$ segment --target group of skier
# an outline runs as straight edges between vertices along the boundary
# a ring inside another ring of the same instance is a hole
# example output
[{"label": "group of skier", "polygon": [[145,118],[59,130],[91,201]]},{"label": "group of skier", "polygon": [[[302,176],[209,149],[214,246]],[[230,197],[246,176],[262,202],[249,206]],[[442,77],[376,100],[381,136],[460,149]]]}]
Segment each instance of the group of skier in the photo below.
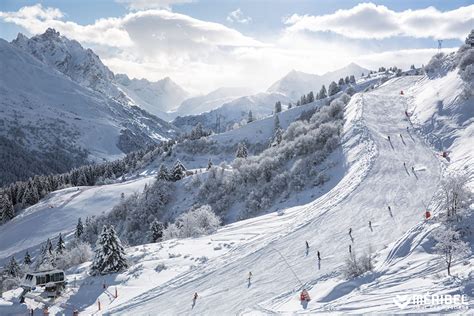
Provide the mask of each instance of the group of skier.
[{"label": "group of skier", "polygon": [[[306,248],[306,252],[307,254],[309,253],[309,249],[310,247],[308,241],[305,241]],[[319,251],[318,249],[317,254],[318,261],[321,261],[321,256]]]},{"label": "group of skier", "polygon": [[[306,302],[310,301],[310,297],[308,292],[304,287],[300,294],[300,299],[302,302]],[[310,246],[308,241],[305,241],[306,251],[306,255],[310,254],[309,253]],[[252,272],[249,272],[247,280],[249,285],[251,284],[251,280],[253,276]],[[349,228],[348,234],[352,242],[354,241],[352,234],[352,228]],[[321,255],[318,249],[317,254],[318,263],[322,262],[321,261]],[[195,293],[193,297],[193,307],[199,294]],[[370,230],[373,231],[372,223],[369,219],[368,224]],[[392,217],[392,211],[390,205],[388,205],[388,211]],[[348,248],[350,255],[352,252],[352,246],[350,243]],[[405,116],[409,117],[408,111],[405,111]],[[415,166],[411,166],[412,172],[415,172],[414,167]],[[388,134],[387,138],[390,143],[391,141],[390,137]],[[399,134],[400,137],[404,142],[402,134]],[[406,126],[407,132],[409,132],[409,128],[410,127]],[[406,162],[403,162],[404,167],[406,168]],[[400,95],[403,95],[403,91],[401,91]]]}]

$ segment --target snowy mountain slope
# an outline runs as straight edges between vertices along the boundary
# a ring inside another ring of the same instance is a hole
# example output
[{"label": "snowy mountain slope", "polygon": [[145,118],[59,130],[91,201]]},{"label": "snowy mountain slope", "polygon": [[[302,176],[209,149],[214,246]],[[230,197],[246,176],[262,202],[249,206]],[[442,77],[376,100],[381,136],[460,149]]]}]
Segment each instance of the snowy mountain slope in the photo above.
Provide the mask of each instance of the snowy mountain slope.
[{"label": "snowy mountain slope", "polygon": [[224,104],[218,108],[208,112],[203,113],[199,115],[179,116],[171,123],[185,131],[189,131],[200,122],[206,128],[218,133],[226,131],[245,123],[248,117],[248,112],[252,111],[254,119],[264,117],[269,115],[273,112],[276,101],[279,101],[286,105],[290,100],[283,95],[278,93],[259,93],[254,95],[241,97]]},{"label": "snowy mountain slope", "polygon": [[209,93],[205,95],[190,98],[183,101],[173,114],[177,116],[191,115],[195,115],[210,111],[215,109],[222,105],[244,96],[249,95],[253,93],[252,89],[243,87],[227,87],[223,88],[220,88]]},{"label": "snowy mountain slope", "polygon": [[32,55],[45,64],[69,77],[72,80],[83,86],[116,98],[125,98],[112,83],[114,79],[114,74],[103,64],[98,56],[90,49],[84,49],[76,40],[70,40],[51,28],[48,28],[43,34],[37,35],[29,39],[21,33],[11,43],[20,49]]},{"label": "snowy mountain slope", "polygon": [[[89,160],[114,159],[122,156],[126,152],[140,148],[150,143],[169,138],[177,133],[176,128],[136,107],[126,106],[101,93],[84,87],[71,80],[62,73],[41,62],[36,58],[4,40],[0,40],[0,66],[2,70],[0,81],[2,96],[0,101],[1,121],[0,135],[12,142],[24,151],[17,150],[10,154],[20,156],[19,159],[37,152],[32,156],[51,155],[37,163],[53,166],[53,172],[63,172],[72,167],[66,160],[79,156],[83,159],[79,162],[84,163],[85,157]],[[11,175],[11,179],[5,176],[5,180],[13,181],[33,175],[26,172]],[[28,170],[29,166],[25,164],[19,172]],[[10,149],[4,146],[7,157]],[[8,167],[9,161],[4,161],[4,166]]]},{"label": "snowy mountain slope", "polygon": [[[125,74],[116,74],[115,80],[119,88],[136,104],[145,110],[163,119],[169,120],[174,117],[167,112],[175,110],[190,94],[182,88],[168,77],[155,82],[151,82],[145,79],[129,79]],[[187,114],[192,114],[194,113],[189,113],[183,112]]]},{"label": "snowy mountain slope", "polygon": [[[97,312],[97,297],[102,303],[104,314],[147,314],[159,311],[164,314],[195,314],[244,313],[255,314],[309,312],[397,312],[392,296],[408,289],[430,289],[433,279],[427,274],[433,269],[426,269],[423,239],[429,229],[423,225],[424,204],[429,203],[445,162],[428,147],[421,134],[405,131],[408,123],[403,113],[412,97],[399,95],[400,90],[406,91],[419,83],[419,77],[404,77],[391,80],[371,92],[355,95],[347,107],[342,147],[334,173],[340,173],[342,180],[325,195],[310,203],[225,226],[214,235],[129,248],[127,252],[133,265],[126,272],[105,277],[109,292],[102,292],[102,280],[86,275],[88,263],[69,273],[72,278],[77,277],[80,287],[67,292],[64,302],[88,314]],[[352,250],[361,255],[370,245],[376,252],[376,271],[368,277],[363,277],[353,282],[341,280],[339,273],[351,242],[347,233],[350,226],[354,240]],[[302,306],[298,299],[300,284],[276,250],[280,251],[309,291],[313,299],[307,306]],[[195,306],[191,308],[191,297],[196,291],[200,294]],[[315,254],[316,250],[321,251],[322,261],[319,270]],[[309,240],[310,252],[306,257],[304,250],[304,240]],[[111,298],[115,285],[120,293],[117,299]],[[96,200],[91,199],[88,210],[94,211]],[[246,278],[249,271],[253,273],[252,283],[248,284]],[[49,310],[59,312],[64,310],[58,304]],[[168,268],[160,271],[154,269],[163,264]],[[373,232],[368,227],[368,220],[372,220]],[[391,143],[387,141],[386,135],[391,135]],[[392,217],[386,206],[391,205]],[[280,114],[292,115],[291,110]],[[404,160],[408,167],[406,171],[403,167]],[[94,187],[91,192],[102,187]]]},{"label": "snowy mountain slope", "polygon": [[[4,259],[16,254],[22,253],[27,250],[34,254],[40,244],[44,243],[45,236],[55,237],[61,232],[66,236],[74,231],[79,216],[84,219],[89,216],[98,215],[109,211],[120,201],[122,192],[127,196],[132,193],[141,192],[144,186],[153,179],[149,176],[135,180],[119,183],[94,187],[77,187],[60,190],[52,193],[46,198],[35,205],[30,207],[10,221],[2,225],[0,232],[0,258]],[[21,238],[19,232],[28,232]]]},{"label": "snowy mountain slope", "polygon": [[429,74],[418,81],[409,91],[410,98],[408,110],[411,115],[411,119],[416,126],[422,129],[424,133],[428,135],[428,139],[440,152],[445,151],[449,152],[450,169],[458,169],[467,168],[472,171],[474,162],[472,157],[474,136],[474,58],[474,49],[463,45],[458,52],[447,55],[436,55],[427,67]]},{"label": "snowy mountain slope", "polygon": [[297,101],[303,94],[307,94],[310,90],[315,93],[319,91],[322,85],[328,87],[332,80],[337,82],[340,78],[344,78],[347,76],[353,75],[357,78],[361,76],[362,73],[367,74],[368,70],[354,63],[352,63],[340,69],[320,75],[311,74],[297,71],[294,70],[290,72],[285,76],[274,83],[268,88],[267,92],[271,93],[275,92],[283,94],[290,98],[293,101]]},{"label": "snowy mountain slope", "polygon": [[40,61],[64,74],[72,80],[85,87],[92,89],[126,105],[130,104],[138,106],[146,111],[168,121],[171,117],[165,113],[174,109],[190,94],[169,78],[165,78],[156,82],[151,82],[145,79],[129,79],[125,74],[118,74],[116,77],[91,49],[85,49],[77,41],[68,39],[52,28],[48,28],[45,33],[29,38],[19,33],[16,39],[11,42],[15,46],[32,55]]},{"label": "snowy mountain slope", "polygon": [[[147,313],[160,309],[164,314],[189,313],[237,313],[262,308],[266,312],[282,312],[277,301],[285,297],[296,302],[297,293],[301,286],[275,249],[280,251],[307,288],[318,291],[318,282],[338,276],[337,272],[347,254],[347,247],[351,242],[347,232],[351,226],[354,238],[353,250],[361,254],[370,245],[377,251],[401,236],[411,227],[422,221],[423,205],[420,197],[425,197],[429,200],[436,187],[441,170],[440,161],[416,134],[406,135],[407,124],[401,113],[406,100],[398,94],[399,90],[408,88],[416,78],[396,78],[380,89],[354,97],[347,109],[350,116],[345,129],[342,167],[345,176],[341,182],[327,194],[310,204],[285,211],[294,218],[292,225],[278,225],[279,217],[273,214],[247,221],[245,227],[249,228],[253,222],[263,222],[277,229],[268,234],[262,229],[258,239],[233,249],[230,255],[193,270],[140,296],[109,311],[114,314]],[[167,303],[185,294],[190,297],[196,291],[201,295],[194,308],[186,304],[176,305]],[[312,301],[307,308],[327,304],[345,293],[333,288],[335,295],[330,295],[322,302]],[[320,249],[323,259],[319,271],[314,251]],[[311,246],[310,254],[305,257],[303,244],[306,239]],[[249,288],[245,279],[250,270],[254,276],[252,284]],[[403,168],[403,161],[415,167],[415,174]],[[371,234],[367,223],[371,219],[375,231]],[[387,141],[386,135],[392,135],[392,143]],[[391,205],[392,217],[386,206]],[[397,136],[400,132],[404,135],[404,140]],[[239,235],[239,228],[235,229],[234,234]],[[241,227],[239,222],[232,227]],[[213,238],[219,239],[219,232]],[[304,310],[300,305],[297,310]]]},{"label": "snowy mountain slope", "polygon": [[[474,259],[472,256],[454,264],[452,268],[454,278],[446,278],[446,268],[444,262],[435,252],[433,248],[434,244],[431,234],[438,226],[436,216],[429,221],[425,221],[416,225],[405,234],[377,254],[377,263],[372,276],[344,282],[337,285],[339,291],[346,291],[346,295],[337,296],[332,289],[336,288],[332,280],[323,280],[317,290],[312,291],[312,297],[324,297],[323,302],[327,302],[326,298],[332,294],[334,298],[327,304],[322,304],[308,311],[314,313],[322,313],[330,311],[341,311],[361,314],[372,313],[444,313],[450,313],[458,315],[470,315],[474,307],[473,278]],[[438,299],[439,303],[422,305],[418,305],[413,296],[427,295],[429,300],[433,294],[439,296],[446,295],[464,295],[464,302],[457,301],[450,305]],[[293,300],[284,297],[280,302],[272,304],[282,306],[286,309],[293,310],[298,308],[297,303]],[[409,299],[407,306],[402,309],[395,302],[403,303],[402,299]]]}]

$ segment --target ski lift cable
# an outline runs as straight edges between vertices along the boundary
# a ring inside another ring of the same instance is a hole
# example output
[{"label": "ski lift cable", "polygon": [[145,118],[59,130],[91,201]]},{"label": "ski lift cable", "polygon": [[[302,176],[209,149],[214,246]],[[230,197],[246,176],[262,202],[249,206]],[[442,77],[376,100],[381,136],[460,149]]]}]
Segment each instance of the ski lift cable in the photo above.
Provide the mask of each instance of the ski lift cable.
[{"label": "ski lift cable", "polygon": [[290,265],[286,259],[279,250],[278,250],[274,248],[272,249],[275,250],[282,258],[286,264],[293,274],[294,276],[299,282],[301,286],[302,287],[303,287],[303,283],[302,282],[298,277],[294,270],[292,269]]}]

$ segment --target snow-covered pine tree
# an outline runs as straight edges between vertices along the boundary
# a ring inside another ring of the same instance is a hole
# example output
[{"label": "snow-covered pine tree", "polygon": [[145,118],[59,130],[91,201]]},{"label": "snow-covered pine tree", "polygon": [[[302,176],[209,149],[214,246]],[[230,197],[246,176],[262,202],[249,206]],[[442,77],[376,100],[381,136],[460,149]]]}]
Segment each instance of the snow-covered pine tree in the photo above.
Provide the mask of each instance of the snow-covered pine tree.
[{"label": "snow-covered pine tree", "polygon": [[84,231],[84,227],[82,223],[82,220],[79,216],[78,221],[76,227],[75,236],[76,240],[80,240],[82,235],[83,235]]},{"label": "snow-covered pine tree", "polygon": [[194,140],[199,139],[204,136],[205,136],[205,134],[203,126],[201,123],[198,123],[192,130],[190,135],[190,139]]},{"label": "snow-covered pine tree", "polygon": [[354,75],[350,75],[349,80],[349,81],[351,84],[355,84],[356,82]]},{"label": "snow-covered pine tree", "polygon": [[289,102],[288,107],[288,109],[291,109],[293,106],[291,102]]},{"label": "snow-covered pine tree", "polygon": [[32,205],[36,204],[39,200],[39,195],[37,191],[37,188],[34,186],[32,181],[29,181],[28,185],[22,198],[22,203],[25,205]]},{"label": "snow-covered pine tree", "polygon": [[301,106],[301,102],[299,99],[296,103],[297,108],[299,106]]},{"label": "snow-covered pine tree", "polygon": [[340,78],[338,84],[340,87],[344,85],[345,83],[343,78]]},{"label": "snow-covered pine tree", "polygon": [[158,180],[169,181],[170,179],[170,177],[167,168],[162,164],[161,164],[156,177]]},{"label": "snow-covered pine tree", "polygon": [[173,168],[171,175],[171,179],[174,181],[178,181],[184,178],[186,169],[179,159],[177,160]]},{"label": "snow-covered pine tree", "polygon": [[153,243],[155,243],[162,240],[164,227],[163,223],[157,220],[154,220],[150,226],[150,241]]},{"label": "snow-covered pine tree", "polygon": [[349,76],[346,76],[344,80],[345,85],[346,84],[349,84],[350,82]]},{"label": "snow-covered pine tree", "polygon": [[301,105],[303,105],[307,104],[306,94],[305,96],[304,94],[301,98]]},{"label": "snow-covered pine tree", "polygon": [[277,128],[274,132],[272,143],[271,145],[273,146],[278,145],[281,143],[283,135],[282,129],[281,128]]},{"label": "snow-covered pine tree", "polygon": [[278,100],[275,104],[275,113],[280,113],[282,110],[281,102],[279,101]]},{"label": "snow-covered pine tree", "polygon": [[329,86],[328,89],[328,95],[331,96],[332,96],[339,92],[340,90],[339,86],[333,81],[332,81]]},{"label": "snow-covered pine tree", "polygon": [[9,221],[10,220],[15,217],[15,213],[14,210],[13,205],[9,197],[6,193],[2,193],[4,194],[0,194],[0,223]]},{"label": "snow-covered pine tree", "polygon": [[274,116],[274,132],[279,129],[281,129],[279,118],[279,117],[276,113]]},{"label": "snow-covered pine tree", "polygon": [[96,246],[95,255],[91,267],[91,272],[93,275],[113,273],[122,271],[128,267],[124,249],[112,225],[108,226],[104,225],[101,233],[97,241]]},{"label": "snow-covered pine tree", "polygon": [[55,260],[53,252],[53,247],[51,242],[49,238],[48,238],[45,244],[42,246],[40,255],[37,258],[36,264],[35,266],[36,270],[45,270],[52,269],[55,265]]},{"label": "snow-covered pine tree", "polygon": [[254,121],[252,112],[253,111],[249,110],[248,115],[247,123],[250,123]]},{"label": "snow-covered pine tree", "polygon": [[84,170],[82,170],[79,172],[79,176],[77,180],[77,186],[87,186],[89,185],[86,174],[85,174]]},{"label": "snow-covered pine tree", "polygon": [[48,252],[52,254],[53,252],[53,246],[51,240],[48,238],[46,242],[46,248]]},{"label": "snow-covered pine tree", "polygon": [[327,92],[325,86],[326,85],[322,85],[321,89],[319,93],[319,99],[323,99],[327,97]]},{"label": "snow-covered pine tree", "polygon": [[309,103],[314,102],[314,96],[313,91],[310,91],[307,97],[307,102]]},{"label": "snow-covered pine tree", "polygon": [[66,248],[65,245],[65,243],[62,237],[62,236],[61,232],[58,237],[58,239],[55,251],[56,255],[59,256],[63,255]]},{"label": "snow-covered pine tree", "polygon": [[209,157],[208,162],[207,170],[211,169],[211,168],[213,164],[211,158],[210,159]]},{"label": "snow-covered pine tree", "polygon": [[21,276],[21,269],[14,257],[13,255],[5,268],[4,273],[11,277],[15,278]]},{"label": "snow-covered pine tree", "polygon": [[23,264],[27,266],[31,265],[32,262],[31,257],[28,251],[26,251],[23,261]]},{"label": "snow-covered pine tree", "polygon": [[245,144],[241,142],[241,143],[238,144],[238,146],[236,154],[236,158],[243,158],[243,159],[247,158],[248,154],[247,148],[246,148]]}]

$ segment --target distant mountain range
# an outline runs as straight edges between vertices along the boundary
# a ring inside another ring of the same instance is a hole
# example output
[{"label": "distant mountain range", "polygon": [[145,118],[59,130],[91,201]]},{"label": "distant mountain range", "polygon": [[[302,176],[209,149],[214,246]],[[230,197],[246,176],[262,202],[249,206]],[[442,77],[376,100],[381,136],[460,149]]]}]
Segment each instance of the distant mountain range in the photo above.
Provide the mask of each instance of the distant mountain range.
[{"label": "distant mountain range", "polygon": [[337,82],[340,78],[344,78],[347,76],[353,75],[357,78],[361,76],[362,72],[366,74],[369,70],[362,67],[354,63],[352,63],[340,69],[320,75],[311,74],[297,71],[294,70],[290,72],[285,76],[271,85],[266,92],[273,93],[280,93],[285,95],[293,101],[297,100],[304,94],[306,94],[312,91],[316,94],[324,83],[326,89],[332,80]]},{"label": "distant mountain range", "polygon": [[224,104],[241,97],[248,95],[250,95],[255,92],[253,89],[246,87],[224,87],[213,91],[205,95],[193,97],[183,101],[179,107],[176,109],[175,116],[182,115],[195,115],[213,110],[223,105]]},{"label": "distant mountain range", "polygon": [[168,112],[176,110],[180,105],[182,101],[189,97],[189,93],[173,81],[168,77],[155,82],[151,82],[145,79],[130,79],[126,74],[118,74],[114,77],[119,88],[131,99],[133,103],[139,106],[150,113],[166,120],[169,120],[174,116]]}]

